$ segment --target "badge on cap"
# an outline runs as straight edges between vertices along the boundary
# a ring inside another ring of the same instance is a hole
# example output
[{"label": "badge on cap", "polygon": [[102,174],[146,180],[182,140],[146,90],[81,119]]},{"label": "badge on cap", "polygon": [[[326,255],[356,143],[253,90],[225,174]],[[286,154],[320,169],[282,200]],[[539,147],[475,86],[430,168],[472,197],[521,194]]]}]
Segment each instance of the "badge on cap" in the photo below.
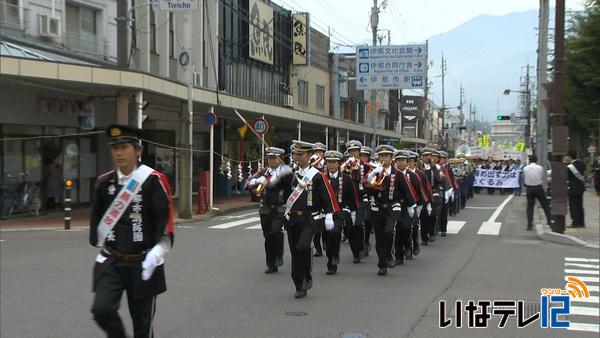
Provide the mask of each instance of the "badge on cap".
[{"label": "badge on cap", "polygon": [[122,133],[120,129],[115,127],[113,128],[111,128],[110,133],[111,137],[117,137],[122,135]]}]

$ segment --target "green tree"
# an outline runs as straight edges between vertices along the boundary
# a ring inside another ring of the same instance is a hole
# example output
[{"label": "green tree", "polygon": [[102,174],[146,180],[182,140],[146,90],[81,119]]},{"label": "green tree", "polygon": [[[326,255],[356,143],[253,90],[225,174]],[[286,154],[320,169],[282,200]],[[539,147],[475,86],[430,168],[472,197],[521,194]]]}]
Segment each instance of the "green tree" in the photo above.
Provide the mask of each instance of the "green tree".
[{"label": "green tree", "polygon": [[567,114],[567,121],[570,131],[571,139],[575,141],[580,140],[576,147],[580,150],[593,135],[597,135],[600,115],[600,0],[591,0],[583,11],[574,16],[566,40],[566,66],[565,103]]}]

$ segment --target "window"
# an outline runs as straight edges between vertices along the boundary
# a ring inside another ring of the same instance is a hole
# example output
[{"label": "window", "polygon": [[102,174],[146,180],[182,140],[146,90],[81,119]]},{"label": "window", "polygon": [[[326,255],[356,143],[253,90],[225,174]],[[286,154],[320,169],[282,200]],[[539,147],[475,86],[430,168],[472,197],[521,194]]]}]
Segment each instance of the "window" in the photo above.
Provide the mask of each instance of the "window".
[{"label": "window", "polygon": [[66,42],[67,46],[76,50],[91,52],[95,52],[98,50],[97,29],[97,11],[92,8],[67,4],[66,7]]},{"label": "window", "polygon": [[317,108],[325,109],[325,88],[324,86],[316,85],[316,104]]},{"label": "window", "polygon": [[174,23],[174,19],[173,12],[169,12],[169,56],[170,58],[174,58],[175,52],[175,44]]},{"label": "window", "polygon": [[151,7],[150,5],[150,15],[149,19],[150,23],[150,51],[156,53],[156,17],[155,12],[152,5]]},{"label": "window", "polygon": [[307,81],[299,80],[298,83],[298,88],[299,104],[302,105],[308,105],[308,83]]}]

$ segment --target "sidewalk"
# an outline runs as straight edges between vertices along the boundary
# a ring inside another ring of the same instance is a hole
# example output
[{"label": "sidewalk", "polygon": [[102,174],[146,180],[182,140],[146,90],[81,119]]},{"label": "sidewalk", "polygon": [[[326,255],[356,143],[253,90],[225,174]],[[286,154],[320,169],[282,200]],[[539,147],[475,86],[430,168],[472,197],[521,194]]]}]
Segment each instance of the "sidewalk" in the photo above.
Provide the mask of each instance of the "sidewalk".
[{"label": "sidewalk", "polygon": [[[195,213],[197,208],[196,199],[193,202],[193,212],[194,214],[192,219],[184,219],[178,218],[177,201],[174,202],[175,206],[175,223],[189,223],[208,219],[215,216],[227,213],[231,213],[243,210],[252,209],[258,209],[258,202],[250,202],[250,195],[240,195],[224,198],[216,198],[214,202],[214,208],[219,210],[214,210],[213,212],[200,215]],[[23,217],[0,221],[0,231],[39,230],[49,230],[64,229],[64,214],[62,211],[36,217]],[[71,228],[89,228],[89,207],[85,207],[72,210]]]},{"label": "sidewalk", "polygon": [[[590,245],[597,247],[600,245],[600,197],[593,192],[588,190],[584,194],[584,200],[585,228],[570,228],[571,220],[570,216],[568,213],[565,221],[566,227],[564,234],[565,235],[573,237]],[[545,224],[546,220],[543,211],[536,201],[536,211],[534,214],[534,224],[542,224],[543,228],[542,227],[543,232],[553,235],[558,239],[564,239],[564,237],[557,233],[553,233],[549,225]],[[573,241],[574,245],[577,241]]]}]

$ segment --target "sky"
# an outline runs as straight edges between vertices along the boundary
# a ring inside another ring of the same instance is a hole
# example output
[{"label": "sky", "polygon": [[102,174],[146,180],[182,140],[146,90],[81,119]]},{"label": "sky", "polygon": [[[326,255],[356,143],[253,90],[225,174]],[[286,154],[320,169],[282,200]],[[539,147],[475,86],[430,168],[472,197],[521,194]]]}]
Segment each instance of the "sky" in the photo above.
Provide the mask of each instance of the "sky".
[{"label": "sky", "polygon": [[[379,28],[391,30],[391,44],[402,44],[412,42],[423,42],[431,36],[448,31],[477,16],[485,14],[494,15],[502,15],[539,8],[539,0],[392,0],[388,0],[386,8],[381,10]],[[373,4],[373,0],[272,0],[276,3],[294,11],[311,13],[311,19],[314,27],[326,34],[330,28],[333,44],[348,45],[354,45],[364,43],[370,43],[371,37],[369,22],[370,9]],[[585,0],[566,0],[566,7],[572,9],[582,9]],[[380,5],[383,0],[376,0]],[[554,1],[549,2],[553,7]]]}]

